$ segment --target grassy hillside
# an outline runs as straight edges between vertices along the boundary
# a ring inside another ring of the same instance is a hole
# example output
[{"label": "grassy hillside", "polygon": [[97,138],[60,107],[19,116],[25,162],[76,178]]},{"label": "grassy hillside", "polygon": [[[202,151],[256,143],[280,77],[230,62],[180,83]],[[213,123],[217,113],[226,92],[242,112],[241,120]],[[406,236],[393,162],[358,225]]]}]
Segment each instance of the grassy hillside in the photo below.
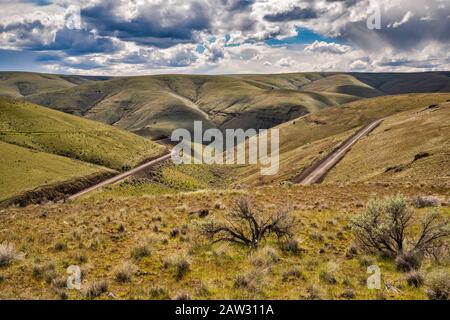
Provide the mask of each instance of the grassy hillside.
[{"label": "grassy hillside", "polygon": [[422,93],[429,92],[450,92],[450,72],[426,72],[424,73],[352,73],[351,75],[360,81],[386,94]]},{"label": "grassy hillside", "polygon": [[351,75],[345,74],[340,74],[336,75],[332,75],[315,81],[302,87],[302,90],[319,91],[340,93],[347,94],[360,97],[365,98],[375,97],[384,95],[384,93],[360,81]]},{"label": "grassy hillside", "polygon": [[26,96],[33,94],[64,89],[76,86],[80,84],[93,81],[107,79],[100,77],[88,77],[80,76],[62,75],[42,74],[22,72],[0,72],[0,96],[4,96],[16,98]]},{"label": "grassy hillside", "polygon": [[[277,176],[260,177],[259,166],[246,166],[238,170],[239,180],[242,183],[258,184],[290,180],[315,161],[323,157],[337,145],[348,137],[359,128],[377,119],[394,115],[404,111],[427,108],[431,105],[443,103],[450,100],[450,94],[440,93],[436,94],[415,94],[379,97],[354,102],[315,113],[305,118],[288,122],[279,126],[280,132],[280,170]],[[439,137],[431,141],[437,144],[438,139],[444,139],[446,131],[434,131]],[[402,143],[401,136],[397,143]]]},{"label": "grassy hillside", "polygon": [[0,103],[0,141],[14,144],[34,150],[65,156],[118,170],[134,166],[146,159],[154,157],[163,152],[163,147],[155,143],[116,128],[99,123],[28,103],[2,99]]},{"label": "grassy hillside", "polygon": [[419,108],[403,112],[387,118],[370,136],[366,137],[353,147],[343,160],[327,175],[325,182],[330,183],[355,181],[406,182],[411,183],[445,185],[450,188],[450,103],[444,103],[432,108]]},{"label": "grassy hillside", "polygon": [[33,150],[2,142],[0,140],[0,160],[1,164],[0,175],[0,202],[11,197],[18,195],[41,186],[54,184],[103,172],[108,171],[106,168],[60,156]]},{"label": "grassy hillside", "polygon": [[270,87],[236,77],[218,76],[194,76],[169,75],[145,77],[123,78],[103,82],[89,83],[56,92],[37,94],[26,98],[32,102],[113,125],[150,138],[158,138],[169,135],[176,128],[192,129],[193,120],[203,120],[205,127],[232,128],[267,128],[300,116],[332,105],[336,105],[358,99],[352,96],[334,93],[300,92],[296,90]]},{"label": "grassy hillside", "polygon": [[168,136],[176,128],[192,129],[193,120],[203,120],[205,127],[230,128],[269,128],[311,112],[365,98],[391,94],[411,92],[441,92],[450,91],[448,73],[394,74],[299,73],[290,74],[209,76],[197,75],[166,75],[120,78],[98,82],[87,82],[78,86],[51,92],[40,92],[26,97],[29,101],[70,113],[80,115],[125,129],[146,137],[156,139]]}]

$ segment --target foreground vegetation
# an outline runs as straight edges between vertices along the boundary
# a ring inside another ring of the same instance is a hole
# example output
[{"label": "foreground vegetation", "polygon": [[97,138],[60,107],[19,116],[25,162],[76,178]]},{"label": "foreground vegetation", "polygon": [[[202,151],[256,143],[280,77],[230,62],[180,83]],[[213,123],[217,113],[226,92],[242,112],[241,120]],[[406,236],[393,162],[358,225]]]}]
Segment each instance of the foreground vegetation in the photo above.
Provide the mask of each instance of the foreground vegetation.
[{"label": "foreground vegetation", "polygon": [[[146,196],[97,200],[93,197],[70,204],[57,204],[2,210],[0,216],[1,226],[0,237],[6,262],[0,268],[0,298],[65,299],[212,299],[217,298],[234,299],[409,299],[448,298],[449,259],[444,253],[438,262],[427,255],[421,262],[420,267],[408,272],[400,271],[394,258],[367,251],[357,245],[351,220],[366,212],[366,202],[376,194],[379,198],[401,191],[408,200],[407,206],[414,218],[420,221],[435,210],[439,211],[443,219],[449,219],[448,190],[419,187],[385,187],[374,185],[358,185],[342,187],[324,185],[320,187],[266,187],[250,190],[203,191],[157,196]],[[271,233],[265,234],[257,248],[227,241],[213,242],[205,231],[205,227],[210,222],[220,223],[235,207],[238,199],[247,198],[253,213],[270,216],[282,209],[289,211],[289,234],[280,238]],[[80,265],[83,279],[81,291],[65,289],[66,270],[69,265]],[[366,285],[367,269],[369,265],[376,265],[381,269],[382,287],[378,290],[369,290]],[[409,232],[415,234],[419,231],[414,227]],[[430,193],[435,195],[416,198]],[[411,208],[412,203],[421,209]]]}]

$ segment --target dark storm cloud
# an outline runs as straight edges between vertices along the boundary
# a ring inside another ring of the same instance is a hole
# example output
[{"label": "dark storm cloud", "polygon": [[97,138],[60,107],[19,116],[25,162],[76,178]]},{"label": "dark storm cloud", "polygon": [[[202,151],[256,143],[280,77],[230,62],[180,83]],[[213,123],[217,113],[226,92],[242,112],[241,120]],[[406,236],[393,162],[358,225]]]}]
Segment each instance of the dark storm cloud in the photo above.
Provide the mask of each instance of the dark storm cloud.
[{"label": "dark storm cloud", "polygon": [[298,7],[293,7],[292,9],[287,11],[273,14],[269,14],[264,16],[264,19],[271,22],[280,22],[298,20],[305,20],[314,19],[318,17],[318,15],[316,11],[310,8],[305,8],[305,9]]},{"label": "dark storm cloud", "polygon": [[114,13],[117,9],[117,2],[110,3],[105,1],[91,7],[85,8],[81,10],[81,16],[84,22],[90,29],[94,29],[98,31],[100,35],[107,36],[114,36],[125,41],[133,41],[139,44],[167,48],[180,43],[195,42],[195,32],[205,30],[210,27],[210,20],[209,7],[207,3],[197,2],[189,3],[189,10],[178,10],[176,7],[172,8],[168,8],[162,4],[142,7],[136,17],[128,20],[120,18]]},{"label": "dark storm cloud", "polygon": [[34,21],[25,21],[4,25],[0,25],[0,33],[9,33],[14,35],[10,41],[11,44],[16,43],[27,50],[40,51],[56,50],[65,52],[71,55],[80,55],[92,53],[107,53],[114,52],[117,48],[111,39],[107,38],[97,37],[93,33],[86,30],[72,29],[65,27],[56,31],[53,42],[47,43],[42,36],[45,32],[50,30],[50,27],[46,26],[39,20]]},{"label": "dark storm cloud", "polygon": [[95,53],[111,53],[119,49],[114,44],[112,40],[108,38],[97,37],[89,31],[83,30],[63,28],[57,31],[54,42],[47,45],[42,45],[29,48],[37,51],[50,50],[63,51],[70,55],[75,55],[73,56]]}]

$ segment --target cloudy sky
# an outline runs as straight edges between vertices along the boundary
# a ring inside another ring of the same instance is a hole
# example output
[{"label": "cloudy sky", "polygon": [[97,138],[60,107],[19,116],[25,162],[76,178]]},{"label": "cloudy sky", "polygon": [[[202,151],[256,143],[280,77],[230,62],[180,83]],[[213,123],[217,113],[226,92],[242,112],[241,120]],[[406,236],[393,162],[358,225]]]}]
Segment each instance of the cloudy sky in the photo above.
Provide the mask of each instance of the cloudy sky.
[{"label": "cloudy sky", "polygon": [[0,70],[21,70],[60,73],[122,75],[168,73],[205,73],[209,74],[294,72],[303,71],[421,71],[450,70],[450,0],[320,0],[314,1],[292,0],[50,0],[0,0]]}]

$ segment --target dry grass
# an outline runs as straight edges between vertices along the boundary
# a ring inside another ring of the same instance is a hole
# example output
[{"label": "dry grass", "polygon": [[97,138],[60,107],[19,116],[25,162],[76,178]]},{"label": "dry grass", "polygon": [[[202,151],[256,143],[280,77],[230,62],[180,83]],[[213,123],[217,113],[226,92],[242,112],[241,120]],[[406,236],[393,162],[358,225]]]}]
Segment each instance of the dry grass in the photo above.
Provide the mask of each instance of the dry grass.
[{"label": "dry grass", "polygon": [[[318,299],[351,299],[353,295],[348,289],[352,289],[357,299],[375,299],[382,293],[368,290],[365,284],[367,277],[367,264],[377,264],[381,268],[384,280],[391,283],[405,283],[399,291],[380,290],[389,299],[426,299],[428,286],[417,288],[406,285],[404,273],[396,271],[394,262],[376,258],[360,264],[360,253],[352,251],[352,256],[347,254],[352,242],[352,232],[348,227],[350,217],[363,210],[360,206],[375,194],[381,197],[400,190],[408,197],[423,193],[443,197],[445,190],[414,187],[357,185],[343,187],[331,186],[313,187],[294,186],[254,188],[251,193],[244,190],[208,191],[161,196],[134,197],[99,201],[91,198],[73,203],[12,208],[0,211],[0,242],[13,243],[26,255],[24,259],[0,271],[6,276],[0,283],[0,298],[64,299],[75,299],[169,299],[185,292],[190,299]],[[289,204],[296,208],[292,213],[298,222],[292,231],[302,254],[288,250],[272,236],[255,252],[239,245],[220,243],[213,244],[200,233],[199,226],[207,219],[191,213],[201,208],[209,210],[209,216],[221,219],[228,209],[213,208],[219,199],[226,208],[231,208],[245,193],[260,212],[270,213],[276,208]],[[82,290],[58,290],[59,278],[66,276],[67,266],[81,263],[83,275]],[[134,273],[125,267],[125,282],[115,280],[133,249],[143,243],[148,244],[152,254],[133,261],[139,272]],[[176,227],[193,241],[182,241],[181,236],[171,238],[170,233]],[[315,231],[323,235],[323,241],[310,240],[309,235]],[[55,244],[63,238],[66,245],[66,250],[55,250]],[[331,285],[322,272],[331,273],[338,283]],[[425,261],[422,268],[427,271],[436,268],[431,262]],[[434,208],[417,209],[417,214],[424,215]],[[450,215],[450,207],[441,207],[443,214]],[[33,266],[39,266],[37,276],[33,276]],[[102,278],[108,284],[106,288],[98,283]],[[187,207],[181,212],[177,210],[181,203]],[[116,229],[121,223],[125,228],[121,233]],[[158,225],[158,232],[153,231]]]}]

